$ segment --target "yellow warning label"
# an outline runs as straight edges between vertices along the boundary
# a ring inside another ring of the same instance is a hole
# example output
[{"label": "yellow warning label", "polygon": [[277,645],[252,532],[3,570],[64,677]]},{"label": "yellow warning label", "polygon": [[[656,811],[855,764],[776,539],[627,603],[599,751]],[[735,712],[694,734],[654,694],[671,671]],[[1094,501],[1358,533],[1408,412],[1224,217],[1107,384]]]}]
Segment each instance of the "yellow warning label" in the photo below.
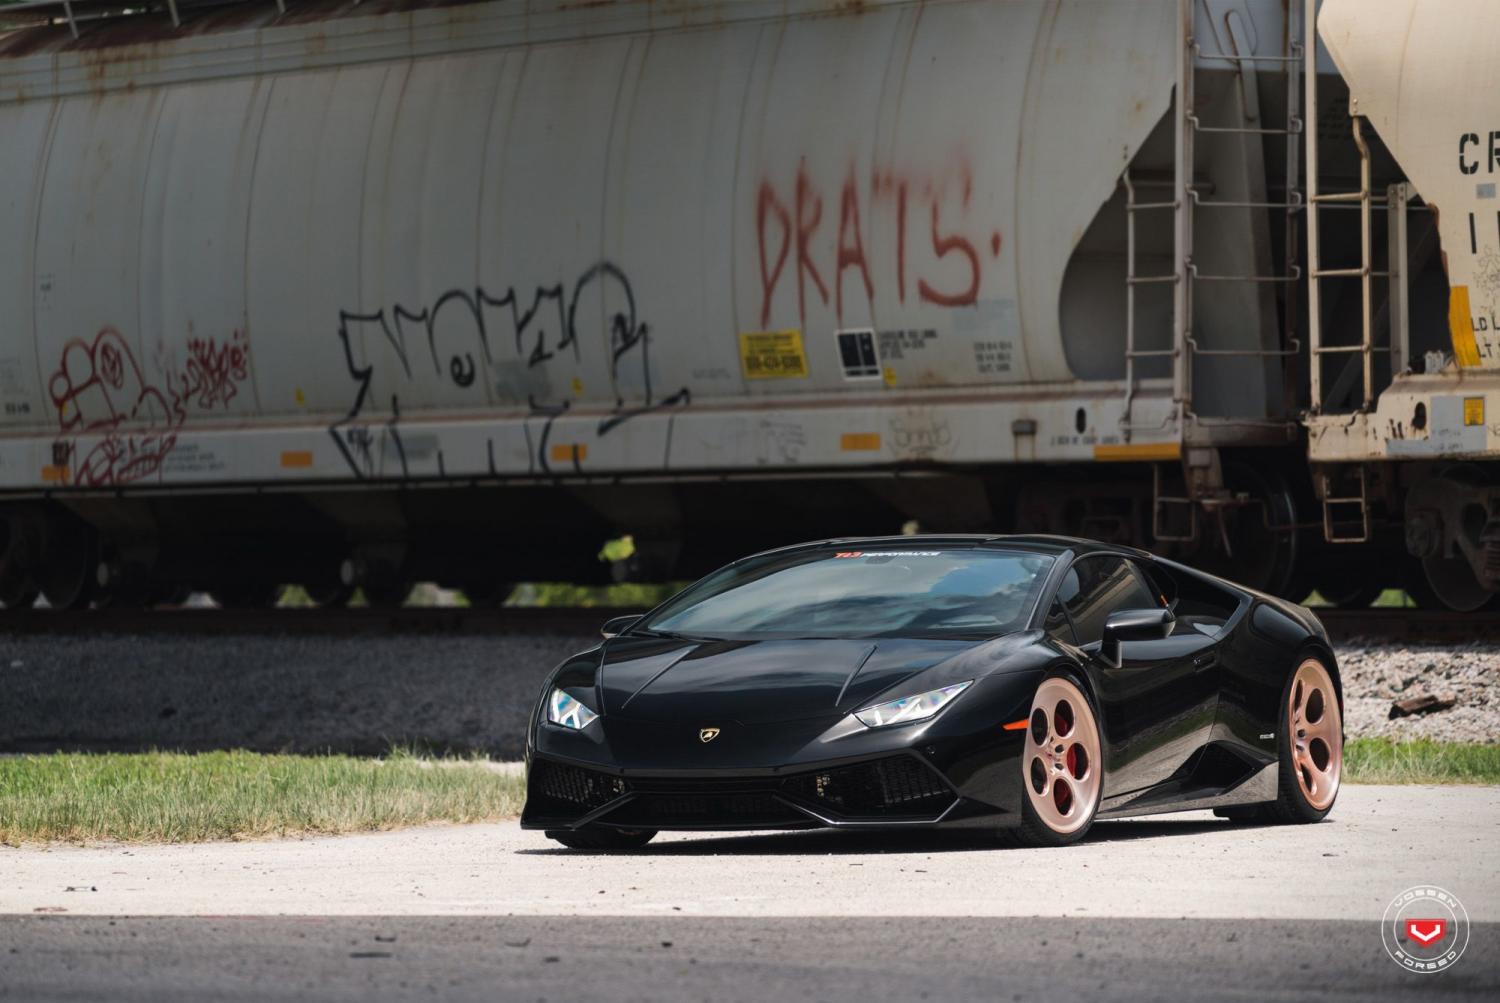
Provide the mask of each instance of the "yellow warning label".
[{"label": "yellow warning label", "polygon": [[1450,291],[1449,312],[1450,337],[1453,346],[1455,359],[1461,368],[1475,368],[1480,366],[1480,358],[1472,322],[1469,296],[1467,286],[1453,286]]},{"label": "yellow warning label", "polygon": [[41,472],[42,480],[47,483],[69,483],[70,477],[70,471],[68,467],[63,465],[45,465]]},{"label": "yellow warning label", "polygon": [[1485,397],[1465,397],[1463,401],[1463,425],[1468,426],[1482,426],[1485,422]]},{"label": "yellow warning label", "polygon": [[1093,447],[1094,460],[1109,462],[1126,461],[1168,461],[1181,459],[1181,444],[1177,442],[1161,442],[1157,443],[1101,444]]},{"label": "yellow warning label", "polygon": [[284,468],[309,468],[313,466],[313,455],[311,451],[283,451],[280,456],[280,465]]},{"label": "yellow warning label", "polygon": [[563,463],[570,462],[583,462],[587,457],[588,449],[587,444],[556,443],[551,446],[550,453],[551,462]]},{"label": "yellow warning label", "polygon": [[865,432],[863,433],[844,433],[841,437],[841,451],[878,451],[881,447],[881,435],[876,432]]},{"label": "yellow warning label", "polygon": [[809,373],[800,329],[770,332],[743,332],[739,334],[739,340],[743,374],[748,379],[779,378],[805,378]]},{"label": "yellow warning label", "polygon": [[572,378],[571,385],[575,397],[582,397],[584,392],[584,386],[580,378],[576,376]]},{"label": "yellow warning label", "polygon": [[896,371],[890,366],[883,367],[883,380],[885,385],[894,387],[897,383],[898,379]]}]

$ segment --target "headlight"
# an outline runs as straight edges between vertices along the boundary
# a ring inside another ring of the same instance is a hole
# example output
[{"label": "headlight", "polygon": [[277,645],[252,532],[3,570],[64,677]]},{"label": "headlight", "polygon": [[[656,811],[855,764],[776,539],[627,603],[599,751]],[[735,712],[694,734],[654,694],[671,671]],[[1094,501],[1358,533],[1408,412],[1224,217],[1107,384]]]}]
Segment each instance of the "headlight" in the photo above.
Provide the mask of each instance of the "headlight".
[{"label": "headlight", "polygon": [[581,730],[597,719],[598,714],[577,699],[560,689],[554,688],[551,692],[548,699],[547,715],[549,722],[570,729]]},{"label": "headlight", "polygon": [[972,680],[920,694],[906,697],[873,706],[857,712],[855,716],[862,723],[872,728],[911,723],[931,718],[969,686]]}]

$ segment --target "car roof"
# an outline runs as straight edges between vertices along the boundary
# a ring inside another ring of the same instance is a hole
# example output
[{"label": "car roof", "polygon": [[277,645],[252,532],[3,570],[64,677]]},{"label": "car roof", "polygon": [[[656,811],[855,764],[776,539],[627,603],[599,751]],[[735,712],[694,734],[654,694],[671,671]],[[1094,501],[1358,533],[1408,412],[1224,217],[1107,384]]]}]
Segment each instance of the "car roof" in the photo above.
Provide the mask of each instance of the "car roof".
[{"label": "car roof", "polygon": [[1147,559],[1153,555],[1129,546],[1069,536],[1040,534],[903,534],[883,536],[843,537],[812,541],[766,550],[752,556],[825,548],[863,548],[877,546],[935,546],[959,544],[969,546],[987,546],[1006,549],[1016,549],[1055,556],[1071,550],[1078,555],[1104,553]]}]

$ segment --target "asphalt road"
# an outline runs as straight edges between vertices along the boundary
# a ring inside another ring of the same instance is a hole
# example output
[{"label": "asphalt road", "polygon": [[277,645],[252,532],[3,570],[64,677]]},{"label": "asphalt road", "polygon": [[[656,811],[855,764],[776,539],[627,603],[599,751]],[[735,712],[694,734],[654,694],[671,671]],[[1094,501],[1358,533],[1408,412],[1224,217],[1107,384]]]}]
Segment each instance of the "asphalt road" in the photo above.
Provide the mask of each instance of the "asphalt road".
[{"label": "asphalt road", "polygon": [[1058,1000],[1350,1000],[1494,1000],[1499,993],[1496,923],[1475,927],[1474,942],[1454,970],[1434,977],[1406,974],[1385,958],[1373,921],[1325,921],[903,917],[899,918],[565,917],[104,918],[0,917],[0,971],[0,999],[157,1001],[240,1000],[380,1000],[384,999],[686,1001],[767,1000]]},{"label": "asphalt road", "polygon": [[[435,828],[340,838],[158,847],[0,848],[0,999],[402,999],[407,998],[715,1000],[842,999],[1500,999],[1500,788],[1347,787],[1329,821],[1310,827],[1243,827],[1201,813],[1099,825],[1083,845],[1063,850],[999,850],[980,838],[827,832],[746,836],[666,836],[639,852],[614,856],[567,852],[511,824]],[[1440,885],[1461,897],[1474,924],[1468,950],[1451,971],[1424,977],[1403,972],[1383,953],[1378,922],[1392,895],[1419,882]]]}]

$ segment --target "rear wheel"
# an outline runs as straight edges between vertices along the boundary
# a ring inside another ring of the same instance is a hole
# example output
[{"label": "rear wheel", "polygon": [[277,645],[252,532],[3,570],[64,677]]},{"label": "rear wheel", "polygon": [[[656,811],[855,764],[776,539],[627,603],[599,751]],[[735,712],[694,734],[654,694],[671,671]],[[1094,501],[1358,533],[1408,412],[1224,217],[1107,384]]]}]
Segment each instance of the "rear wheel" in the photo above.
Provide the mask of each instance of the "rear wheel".
[{"label": "rear wheel", "polygon": [[1283,721],[1278,741],[1280,758],[1278,799],[1264,807],[1264,816],[1272,821],[1287,823],[1316,822],[1325,817],[1334,804],[1341,781],[1343,730],[1337,690],[1327,669],[1318,658],[1304,658],[1288,681],[1283,696]]},{"label": "rear wheel", "polygon": [[1013,843],[1032,846],[1060,846],[1080,841],[1091,826],[1102,794],[1102,763],[1100,735],[1094,711],[1087,697],[1072,680],[1058,675],[1043,680],[1034,698],[1021,762],[1022,778],[1027,797],[1022,806],[1020,826],[1006,832]]},{"label": "rear wheel", "polygon": [[642,847],[657,835],[656,830],[634,830],[599,828],[586,828],[577,830],[546,830],[544,835],[569,848],[595,850],[627,850]]}]

